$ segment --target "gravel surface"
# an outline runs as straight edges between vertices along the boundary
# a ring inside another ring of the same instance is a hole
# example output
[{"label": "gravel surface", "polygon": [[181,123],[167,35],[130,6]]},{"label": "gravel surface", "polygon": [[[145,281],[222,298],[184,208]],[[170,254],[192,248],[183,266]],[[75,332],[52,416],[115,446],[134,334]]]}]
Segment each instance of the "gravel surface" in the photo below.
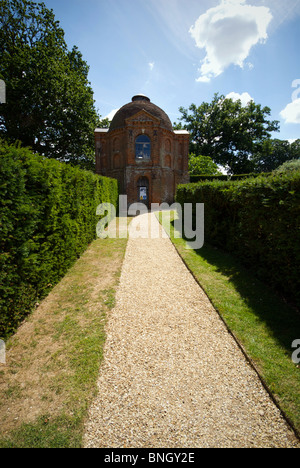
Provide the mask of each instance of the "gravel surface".
[{"label": "gravel surface", "polygon": [[[108,320],[105,353],[99,377],[99,393],[91,407],[86,425],[85,448],[176,448],[233,447],[299,448],[299,444],[234,340],[229,333],[208,299],[181,260],[169,238],[147,239],[130,237],[122,270],[116,305]],[[158,223],[153,214],[141,216],[134,221],[140,223],[140,233],[146,232],[147,222],[151,218],[152,228],[158,229]]]}]

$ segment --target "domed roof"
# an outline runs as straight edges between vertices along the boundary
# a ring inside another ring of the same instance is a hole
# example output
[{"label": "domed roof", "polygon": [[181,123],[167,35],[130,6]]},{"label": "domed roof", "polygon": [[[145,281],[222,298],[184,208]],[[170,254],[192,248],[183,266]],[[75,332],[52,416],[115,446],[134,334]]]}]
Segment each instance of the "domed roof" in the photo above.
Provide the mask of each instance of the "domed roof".
[{"label": "domed roof", "polygon": [[161,126],[173,132],[172,124],[167,114],[160,108],[151,102],[149,98],[144,95],[140,94],[133,97],[131,102],[125,105],[119,109],[113,118],[109,128],[109,132],[110,131],[120,128],[125,127],[125,119],[129,118],[142,110],[144,110],[155,117],[159,118],[161,121]]}]

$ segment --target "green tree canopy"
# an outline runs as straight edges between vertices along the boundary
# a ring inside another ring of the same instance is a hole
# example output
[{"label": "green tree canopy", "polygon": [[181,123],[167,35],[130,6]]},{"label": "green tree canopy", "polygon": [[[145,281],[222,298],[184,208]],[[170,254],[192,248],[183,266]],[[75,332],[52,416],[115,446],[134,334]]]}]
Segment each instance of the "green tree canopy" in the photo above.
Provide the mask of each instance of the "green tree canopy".
[{"label": "green tree canopy", "polygon": [[221,174],[218,168],[217,164],[215,164],[209,156],[203,156],[201,155],[197,156],[193,153],[189,155],[189,171],[190,175],[216,175]]},{"label": "green tree canopy", "polygon": [[254,167],[253,156],[260,151],[265,140],[271,138],[271,132],[280,130],[278,121],[271,121],[267,119],[271,112],[270,108],[266,107],[263,108],[251,101],[244,107],[239,99],[237,102],[216,93],[211,103],[203,102],[198,108],[194,103],[187,109],[182,107],[179,109],[182,115],[180,119],[183,123],[182,128],[189,130],[191,137],[190,151],[198,155],[210,156],[215,163],[223,166],[232,174],[252,172]]},{"label": "green tree canopy", "polygon": [[76,46],[69,52],[64,37],[64,32],[55,18],[53,11],[46,8],[43,3],[37,3],[27,0],[0,0],[0,78],[6,82],[6,104],[0,104],[0,136],[12,142],[20,140],[23,145],[32,147],[34,151],[46,156],[92,169],[94,160],[94,143],[93,134],[98,118],[94,105],[93,94],[88,78],[89,68]]},{"label": "green tree canopy", "polygon": [[281,174],[289,172],[300,172],[300,159],[293,159],[295,160],[291,160],[287,161],[284,163],[274,171],[274,173]]},{"label": "green tree canopy", "polygon": [[280,166],[284,163],[291,160],[300,159],[300,140],[296,140],[295,142],[291,143],[286,140],[272,139],[274,140],[269,139],[264,141],[258,153],[254,155],[253,160],[255,164],[254,168],[255,172],[270,172],[274,170]]}]

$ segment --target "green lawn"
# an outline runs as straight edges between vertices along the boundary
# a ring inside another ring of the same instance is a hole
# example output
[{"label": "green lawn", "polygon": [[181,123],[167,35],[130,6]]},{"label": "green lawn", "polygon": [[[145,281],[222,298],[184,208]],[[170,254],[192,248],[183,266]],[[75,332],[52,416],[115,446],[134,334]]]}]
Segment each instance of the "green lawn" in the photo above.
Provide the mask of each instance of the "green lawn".
[{"label": "green lawn", "polygon": [[84,429],[84,422],[91,402],[97,391],[97,383],[106,335],[105,328],[107,317],[113,307],[122,264],[128,239],[96,239],[63,279],[32,314],[7,343],[7,366],[0,366],[0,418],[1,422],[0,435],[0,448],[81,448]]},{"label": "green lawn", "polygon": [[[187,249],[185,240],[174,238],[174,229],[171,228],[171,239],[183,260],[205,292],[231,332],[240,344],[255,367],[263,381],[280,407],[299,434],[300,430],[300,365],[295,365],[292,361],[292,342],[296,339],[300,339],[300,315],[264,284],[255,278],[254,273],[244,268],[239,260],[222,251],[205,244],[201,250],[193,250]],[[160,221],[164,224],[163,218],[160,213]]]}]

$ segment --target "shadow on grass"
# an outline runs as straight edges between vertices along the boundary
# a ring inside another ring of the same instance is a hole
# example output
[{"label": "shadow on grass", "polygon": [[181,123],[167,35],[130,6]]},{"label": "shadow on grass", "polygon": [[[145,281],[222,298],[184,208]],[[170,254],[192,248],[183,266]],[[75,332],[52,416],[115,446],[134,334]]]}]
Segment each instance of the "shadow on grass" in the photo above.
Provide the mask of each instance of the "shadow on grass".
[{"label": "shadow on grass", "polygon": [[196,250],[186,248],[186,241],[181,238],[174,238],[171,228],[171,238],[179,254],[206,294],[232,334],[254,366],[264,385],[289,422],[298,438],[300,433],[300,369],[292,360],[293,349],[292,344],[296,339],[300,339],[300,313],[284,301],[277,293],[257,277],[255,271],[245,267],[240,259],[229,253],[205,243],[203,248]]},{"label": "shadow on grass", "polygon": [[230,281],[244,302],[255,316],[268,327],[273,336],[287,352],[291,356],[291,345],[294,340],[300,337],[300,315],[298,311],[285,302],[283,298],[262,281],[256,278],[255,272],[244,267],[242,262],[228,253],[206,244],[203,248],[194,252],[213,268],[216,273],[222,275],[223,279]]},{"label": "shadow on grass", "polygon": [[[280,294],[257,277],[255,269],[246,268],[241,259],[225,251],[205,243],[200,250],[187,249],[182,245],[189,240],[183,238],[177,242],[173,239],[186,263],[192,271],[212,302],[230,326],[233,325],[241,330],[243,334],[247,335],[247,325],[255,330],[259,323],[267,327],[269,335],[273,337],[290,358],[292,351],[292,344],[295,339],[300,339],[300,311],[288,303]],[[174,232],[174,221],[171,221],[171,232]]]}]

